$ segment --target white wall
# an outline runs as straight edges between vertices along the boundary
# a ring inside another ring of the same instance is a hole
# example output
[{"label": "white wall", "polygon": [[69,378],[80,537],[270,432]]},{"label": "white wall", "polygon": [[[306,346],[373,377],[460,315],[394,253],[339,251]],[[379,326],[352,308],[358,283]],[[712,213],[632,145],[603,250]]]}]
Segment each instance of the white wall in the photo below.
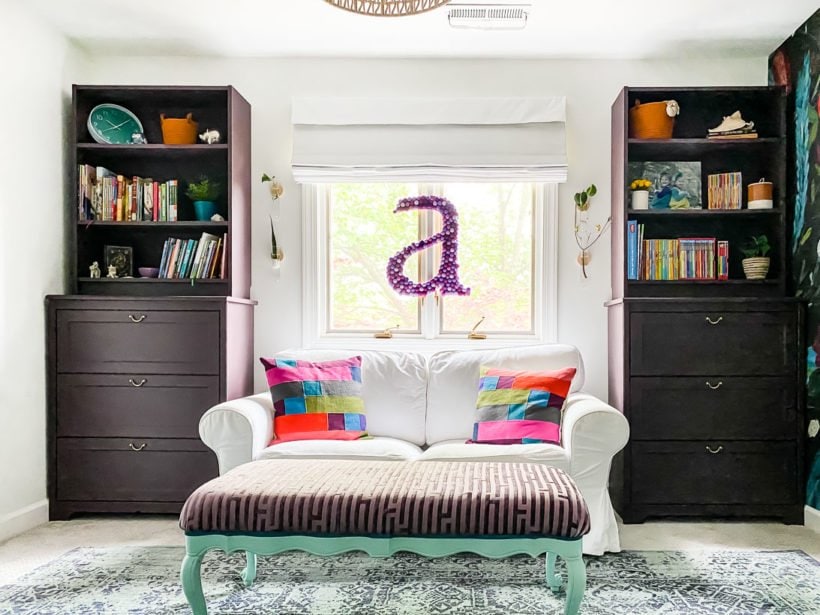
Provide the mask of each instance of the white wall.
[{"label": "white wall", "polygon": [[11,0],[0,0],[0,116],[3,120],[0,135],[0,197],[3,219],[0,229],[0,370],[3,380],[0,399],[0,540],[46,520],[45,333],[43,296],[65,291],[64,256],[66,176],[65,139],[71,75],[78,73],[84,61],[81,53],[18,3]]},{"label": "white wall", "polygon": [[[759,85],[767,83],[767,58],[688,60],[650,62],[636,61],[409,60],[249,59],[223,60],[218,59],[95,57],[89,82],[151,84],[232,84],[252,104],[253,132],[253,251],[252,296],[260,302],[256,312],[255,356],[263,355],[301,344],[300,191],[289,172],[291,140],[290,101],[293,96],[522,96],[563,95],[567,96],[568,124],[569,181],[560,189],[559,242],[559,341],[575,344],[582,350],[588,369],[587,390],[606,398],[606,317],[603,302],[610,297],[609,236],[595,245],[588,280],[582,282],[572,230],[573,220],[572,195],[594,181],[600,190],[591,207],[591,221],[604,220],[609,212],[610,174],[610,106],[623,85]],[[276,231],[286,255],[280,279],[275,279],[269,267],[269,232],[267,216],[272,204],[259,178],[263,172],[275,174],[285,182],[285,195],[280,201],[281,217]],[[265,389],[262,369],[256,372],[257,390]]]}]

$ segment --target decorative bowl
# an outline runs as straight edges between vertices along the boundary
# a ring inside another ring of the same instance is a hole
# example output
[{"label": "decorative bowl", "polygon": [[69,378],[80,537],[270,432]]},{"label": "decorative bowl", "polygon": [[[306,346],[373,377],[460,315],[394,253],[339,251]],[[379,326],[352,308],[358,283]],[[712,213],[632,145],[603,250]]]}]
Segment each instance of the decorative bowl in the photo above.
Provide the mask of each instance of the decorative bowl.
[{"label": "decorative bowl", "polygon": [[140,277],[147,278],[154,278],[158,277],[159,272],[159,268],[155,267],[139,267],[138,270]]}]

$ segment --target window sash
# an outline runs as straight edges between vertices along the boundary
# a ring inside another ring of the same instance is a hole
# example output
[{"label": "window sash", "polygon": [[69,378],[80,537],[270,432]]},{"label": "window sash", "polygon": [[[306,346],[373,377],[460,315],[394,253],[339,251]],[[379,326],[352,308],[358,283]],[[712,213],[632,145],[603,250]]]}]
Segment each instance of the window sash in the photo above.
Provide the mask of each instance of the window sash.
[{"label": "window sash", "polygon": [[[449,348],[456,346],[474,346],[476,342],[466,338],[467,331],[442,330],[443,320],[442,303],[429,296],[418,302],[420,328],[412,331],[403,330],[390,340],[376,339],[371,336],[382,329],[356,330],[330,330],[330,243],[329,212],[331,184],[304,184],[303,189],[303,347],[365,347],[384,348],[387,341],[391,347],[422,342],[426,348],[440,340]],[[555,341],[557,336],[556,316],[557,276],[557,183],[531,184],[533,195],[533,224],[531,332],[494,331],[479,326],[479,331],[490,335],[492,340],[508,342],[512,344]],[[432,228],[438,217],[431,211],[422,211],[420,218],[420,237],[428,236],[436,231]],[[422,266],[422,276],[430,274],[435,257],[433,250],[427,250],[416,256],[426,261]],[[442,194],[442,184],[418,184],[419,194]]]}]

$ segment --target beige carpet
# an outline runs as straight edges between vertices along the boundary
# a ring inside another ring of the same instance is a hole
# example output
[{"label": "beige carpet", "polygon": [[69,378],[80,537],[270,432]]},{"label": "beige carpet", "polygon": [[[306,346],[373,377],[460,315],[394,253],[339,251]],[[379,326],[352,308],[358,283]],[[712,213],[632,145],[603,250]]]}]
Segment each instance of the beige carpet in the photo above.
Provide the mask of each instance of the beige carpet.
[{"label": "beige carpet", "polygon": [[[64,522],[54,522],[41,526],[0,545],[0,585],[7,584],[64,553],[78,547],[107,547],[145,545],[183,545],[183,537],[174,516],[135,516],[131,517],[86,517]],[[622,548],[626,550],[661,550],[665,551],[715,549],[800,549],[820,561],[820,534],[801,526],[789,526],[776,523],[760,523],[706,522],[700,523],[648,522],[644,524],[621,526]]]}]

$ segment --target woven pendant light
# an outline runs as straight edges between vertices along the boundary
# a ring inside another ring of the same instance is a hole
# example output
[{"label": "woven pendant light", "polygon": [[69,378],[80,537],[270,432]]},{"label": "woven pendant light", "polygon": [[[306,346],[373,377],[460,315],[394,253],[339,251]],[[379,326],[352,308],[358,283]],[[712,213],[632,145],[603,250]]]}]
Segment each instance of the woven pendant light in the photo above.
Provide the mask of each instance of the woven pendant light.
[{"label": "woven pendant light", "polygon": [[348,11],[365,15],[377,16],[396,17],[411,15],[429,11],[447,4],[450,0],[325,0],[329,4]]}]

